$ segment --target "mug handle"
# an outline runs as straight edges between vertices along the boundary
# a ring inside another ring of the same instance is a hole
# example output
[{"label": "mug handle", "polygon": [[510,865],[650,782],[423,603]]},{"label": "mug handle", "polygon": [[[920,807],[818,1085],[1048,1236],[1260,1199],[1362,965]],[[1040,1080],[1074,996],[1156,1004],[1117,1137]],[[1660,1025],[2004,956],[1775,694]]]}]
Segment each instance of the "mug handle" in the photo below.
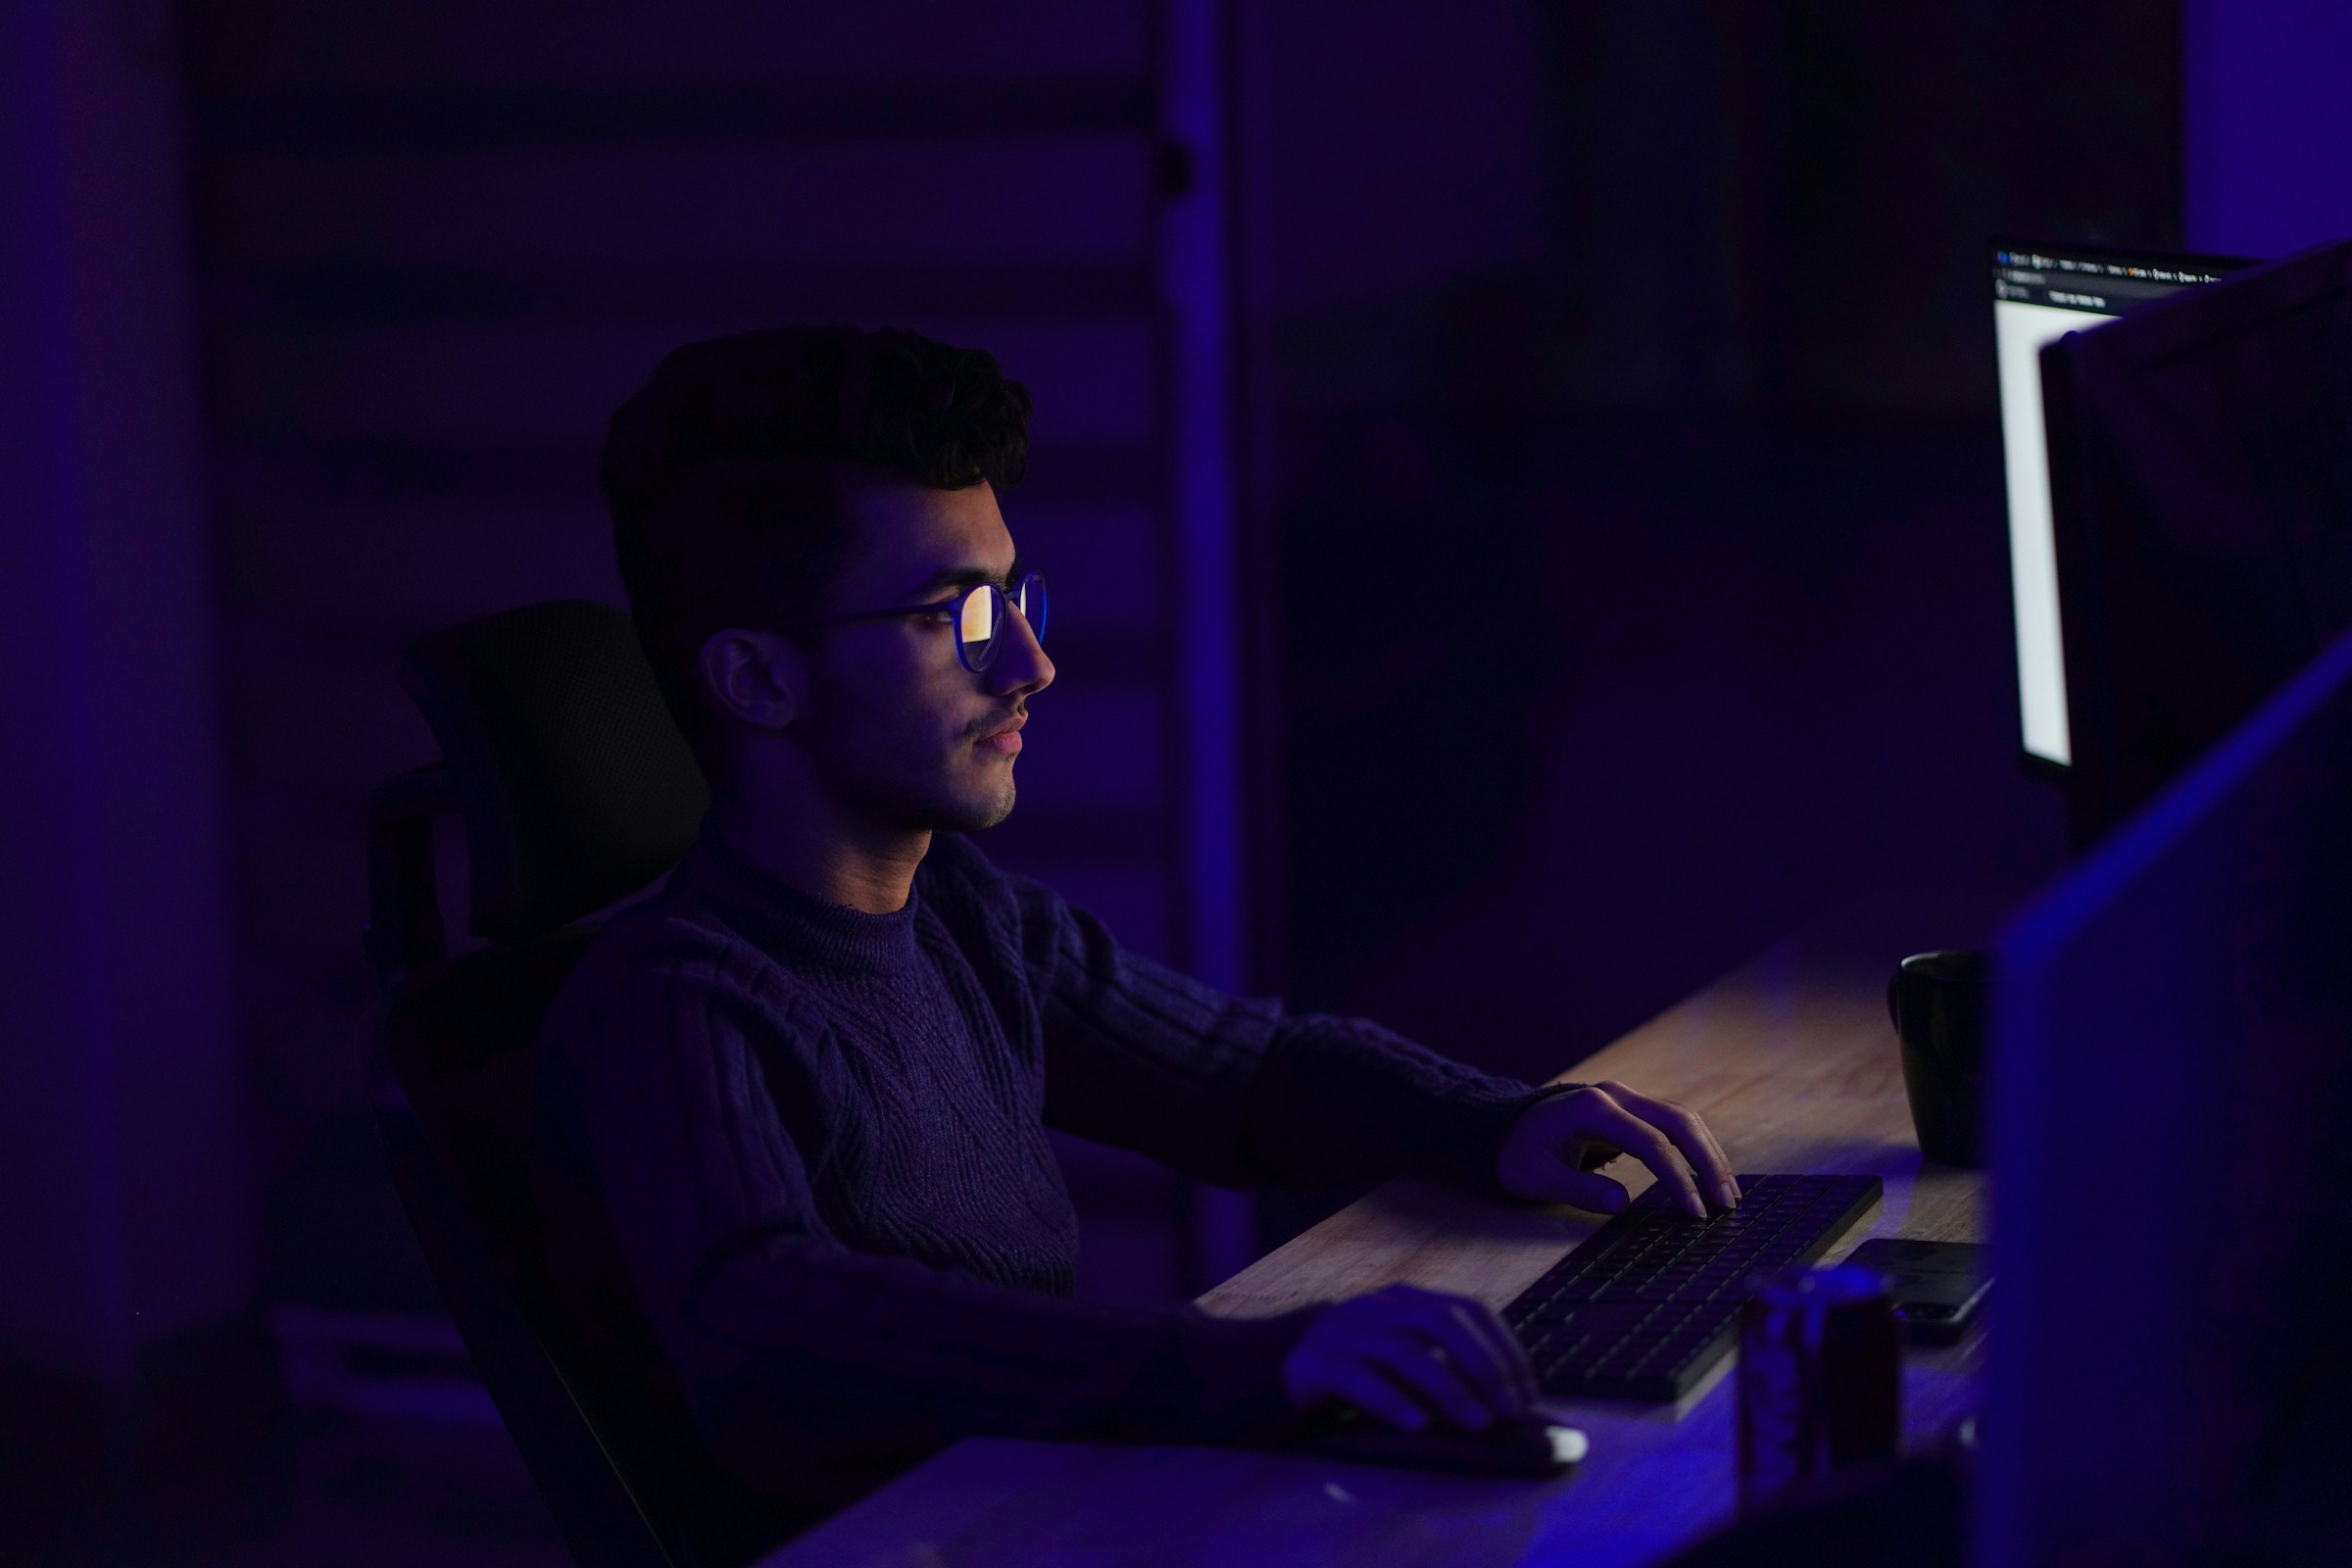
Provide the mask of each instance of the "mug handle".
[{"label": "mug handle", "polygon": [[1886,992],[1886,1003],[1890,1025],[1900,1034],[1900,1025],[1898,999],[1900,986],[1903,976],[1900,966],[1887,983]]}]

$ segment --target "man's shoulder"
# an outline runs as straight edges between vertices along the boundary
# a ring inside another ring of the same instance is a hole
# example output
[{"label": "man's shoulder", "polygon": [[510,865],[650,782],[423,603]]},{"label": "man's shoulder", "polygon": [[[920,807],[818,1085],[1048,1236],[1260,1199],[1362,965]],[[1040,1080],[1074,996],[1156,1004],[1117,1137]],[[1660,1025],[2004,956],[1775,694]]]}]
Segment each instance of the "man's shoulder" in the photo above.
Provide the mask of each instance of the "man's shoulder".
[{"label": "man's shoulder", "polygon": [[790,972],[706,902],[664,891],[616,912],[590,942],[556,998],[548,1018],[548,1029],[561,1029],[586,1013],[645,1004],[667,995],[683,1004],[707,1005],[715,998],[732,995],[756,1001],[768,1007],[788,1007],[799,990]]},{"label": "man's shoulder", "polygon": [[587,946],[575,973],[634,972],[662,961],[734,958],[756,951],[746,937],[716,912],[697,903],[660,894],[614,912]]}]

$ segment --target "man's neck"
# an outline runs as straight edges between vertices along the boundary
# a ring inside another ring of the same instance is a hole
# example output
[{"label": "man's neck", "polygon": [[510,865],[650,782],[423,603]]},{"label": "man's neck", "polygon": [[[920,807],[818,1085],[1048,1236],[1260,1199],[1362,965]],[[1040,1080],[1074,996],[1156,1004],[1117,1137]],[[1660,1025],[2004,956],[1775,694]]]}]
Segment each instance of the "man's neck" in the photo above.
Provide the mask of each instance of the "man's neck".
[{"label": "man's neck", "polygon": [[731,845],[764,870],[806,893],[866,913],[883,914],[899,911],[909,900],[913,875],[931,846],[931,831],[861,831],[824,808],[781,810],[722,791],[710,808],[719,831]]}]

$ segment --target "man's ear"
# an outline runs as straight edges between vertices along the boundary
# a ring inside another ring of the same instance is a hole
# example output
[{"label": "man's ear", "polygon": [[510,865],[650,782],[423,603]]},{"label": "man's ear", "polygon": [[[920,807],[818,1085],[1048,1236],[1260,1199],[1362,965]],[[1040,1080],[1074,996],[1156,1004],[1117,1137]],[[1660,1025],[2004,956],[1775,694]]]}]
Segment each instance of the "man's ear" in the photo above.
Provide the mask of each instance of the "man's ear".
[{"label": "man's ear", "polygon": [[720,710],[753,727],[781,732],[803,712],[806,697],[806,669],[800,653],[777,633],[725,628],[711,634],[701,650],[699,667],[706,690]]}]

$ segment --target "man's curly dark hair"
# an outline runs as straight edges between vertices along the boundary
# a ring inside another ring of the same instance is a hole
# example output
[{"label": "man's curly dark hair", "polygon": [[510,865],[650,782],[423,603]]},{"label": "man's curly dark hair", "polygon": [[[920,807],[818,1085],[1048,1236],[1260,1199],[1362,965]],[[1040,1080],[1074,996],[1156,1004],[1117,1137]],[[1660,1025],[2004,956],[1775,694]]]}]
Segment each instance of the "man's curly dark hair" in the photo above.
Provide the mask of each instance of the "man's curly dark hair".
[{"label": "man's curly dark hair", "polygon": [[847,489],[861,474],[881,469],[935,488],[960,488],[985,480],[1001,491],[1018,483],[1025,470],[1031,395],[984,351],[952,347],[913,332],[828,326],[748,331],[673,350],[612,418],[602,458],[602,482],[613,523],[617,560],[638,631],[673,713],[700,751],[711,725],[694,673],[703,644],[715,630],[810,614],[818,608],[850,543]]}]

